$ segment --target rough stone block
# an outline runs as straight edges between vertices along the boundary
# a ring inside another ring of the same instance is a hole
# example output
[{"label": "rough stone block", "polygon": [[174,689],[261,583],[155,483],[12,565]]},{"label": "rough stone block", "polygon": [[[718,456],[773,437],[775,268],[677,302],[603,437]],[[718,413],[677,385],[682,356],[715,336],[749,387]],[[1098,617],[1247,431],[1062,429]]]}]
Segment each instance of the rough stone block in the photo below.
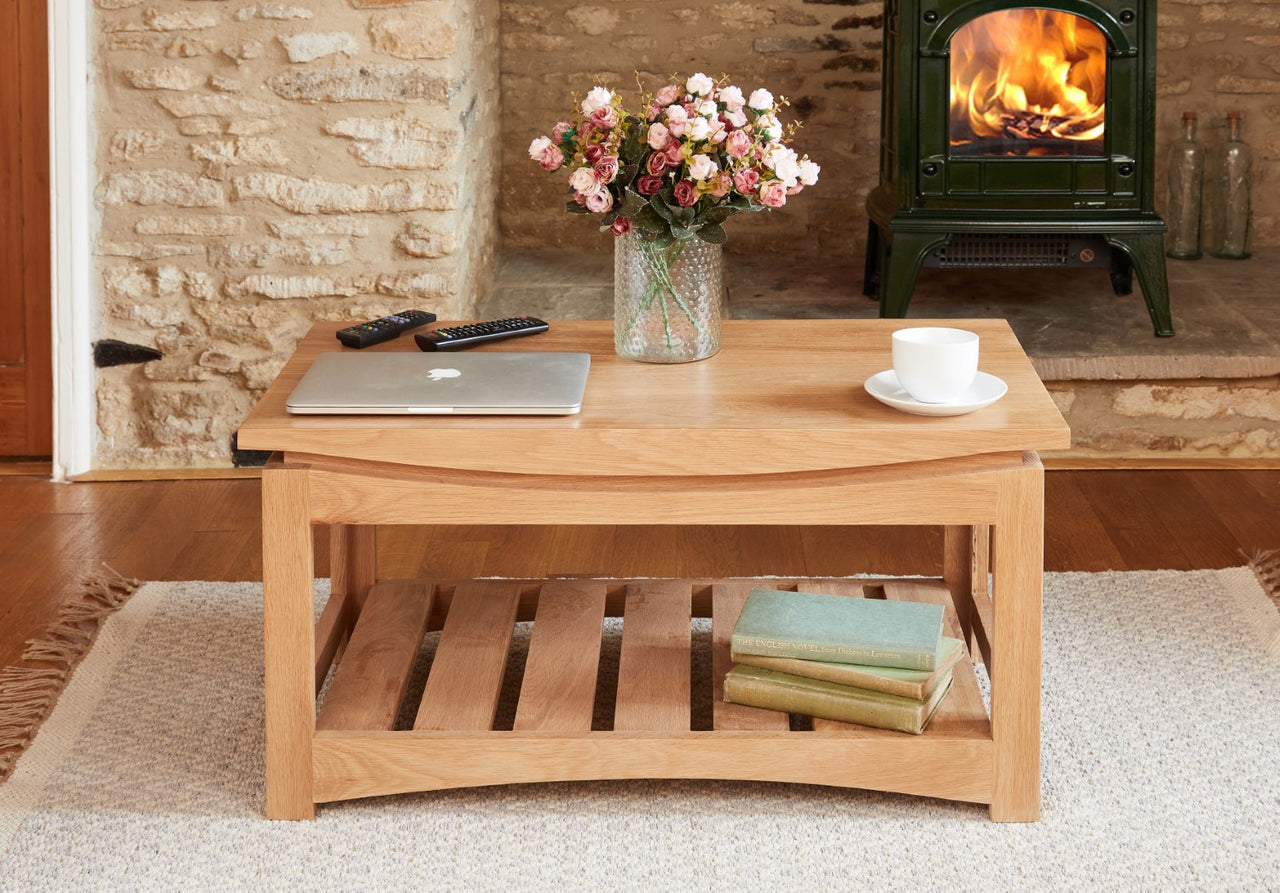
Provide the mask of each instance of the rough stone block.
[{"label": "rough stone block", "polygon": [[405,274],[385,274],[378,277],[376,285],[378,293],[410,298],[433,298],[449,295],[452,289],[449,277],[432,273],[407,273]]},{"label": "rough stone block", "polygon": [[101,256],[125,257],[142,260],[151,260],[176,256],[205,256],[205,246],[185,244],[164,244],[135,242],[121,243],[104,241],[99,244],[96,253]]},{"label": "rough stone block", "polygon": [[302,179],[282,174],[256,173],[233,179],[237,200],[264,199],[298,214],[335,213],[356,213],[425,210],[447,210],[455,206],[457,185],[450,183],[435,183],[400,179],[377,185],[356,185],[336,183],[318,178]]},{"label": "rough stone block", "polygon": [[579,30],[590,36],[598,36],[611,33],[617,30],[621,17],[614,9],[602,6],[575,6],[568,9],[565,14],[570,24]]},{"label": "rough stone block", "polygon": [[262,137],[242,137],[232,141],[220,141],[191,145],[190,150],[192,158],[205,162],[204,176],[215,179],[222,179],[230,166],[245,165],[268,167],[280,167],[290,163],[282,145],[278,140]]},{"label": "rough stone block", "polygon": [[253,295],[274,300],[283,300],[335,296],[351,296],[369,291],[368,285],[354,280],[341,281],[330,277],[294,275],[263,274],[245,277],[237,282],[228,282],[223,288],[228,297],[239,298]]},{"label": "rough stone block", "polygon": [[417,65],[402,63],[398,64],[369,64],[336,66],[320,70],[290,70],[270,78],[267,83],[276,94],[286,99],[303,102],[383,101],[392,102],[431,101],[441,103],[446,102],[453,91],[447,78]]},{"label": "rough stone block", "polygon": [[95,200],[104,205],[138,204],[143,205],[156,205],[161,204],[182,207],[202,207],[222,205],[225,199],[221,183],[172,170],[154,170],[129,173],[115,173],[108,175],[95,192]]},{"label": "rough stone block", "polygon": [[170,66],[159,68],[133,69],[124,72],[125,78],[135,89],[185,91],[205,83],[205,75],[184,66]]},{"label": "rough stone block", "polygon": [[166,13],[151,8],[143,12],[143,21],[150,30],[161,31],[175,31],[202,30],[216,27],[222,22],[221,18],[213,14],[188,10]]},{"label": "rough stone block", "polygon": [[402,7],[422,4],[432,0],[350,0],[353,7],[360,9],[386,8],[393,7]]},{"label": "rough stone block", "polygon": [[273,241],[211,246],[209,252],[210,262],[219,267],[234,267],[251,266],[262,267],[286,264],[305,266],[332,266],[346,263],[350,258],[348,253],[349,241],[345,239],[314,239],[301,243],[289,241]]},{"label": "rough stone block", "polygon": [[111,137],[109,152],[113,161],[131,162],[155,153],[165,144],[165,136],[160,132],[144,130],[118,130]]},{"label": "rough stone block", "polygon": [[405,232],[396,236],[395,243],[402,251],[411,256],[423,258],[439,258],[452,253],[457,245],[454,233],[437,231],[424,224],[418,223],[411,223],[406,226]]},{"label": "rough stone block", "polygon": [[367,221],[352,217],[317,217],[280,220],[267,222],[268,230],[275,236],[285,238],[305,238],[324,235],[342,235],[356,237],[369,236],[370,228]]},{"label": "rough stone block", "polygon": [[458,134],[455,129],[434,125],[403,113],[389,118],[345,118],[325,126],[326,133],[353,139],[352,154],[368,165],[391,169],[439,169],[454,157]]},{"label": "rough stone block", "polygon": [[135,231],[141,235],[230,236],[243,232],[245,221],[243,217],[220,216],[164,215],[140,218],[135,226]]},{"label": "rough stone block", "polygon": [[369,30],[374,50],[397,58],[411,60],[427,59],[434,60],[447,58],[458,49],[458,35],[456,29],[438,18],[406,13],[384,13],[371,16]]},{"label": "rough stone block", "polygon": [[240,115],[247,115],[255,117],[270,117],[278,114],[277,106],[260,100],[226,95],[208,94],[168,94],[157,97],[156,101],[171,114],[178,118],[187,118],[197,116],[230,117]]},{"label": "rough stone block", "polygon": [[277,20],[305,20],[310,19],[315,15],[312,10],[302,7],[268,3],[260,6],[247,7],[238,11],[236,15],[237,20],[244,21],[257,17],[262,19]]},{"label": "rough stone block", "polygon": [[328,56],[340,54],[348,56],[358,55],[360,49],[354,37],[347,32],[335,32],[325,33],[308,32],[287,36],[280,36],[278,39],[285,49],[291,63],[304,63]]}]

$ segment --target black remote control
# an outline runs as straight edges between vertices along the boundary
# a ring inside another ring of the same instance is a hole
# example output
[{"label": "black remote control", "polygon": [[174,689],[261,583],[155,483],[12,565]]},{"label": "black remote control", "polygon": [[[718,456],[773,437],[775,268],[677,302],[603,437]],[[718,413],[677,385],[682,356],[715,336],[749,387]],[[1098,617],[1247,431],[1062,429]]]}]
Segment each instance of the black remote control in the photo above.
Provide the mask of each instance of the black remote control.
[{"label": "black remote control", "polygon": [[396,338],[403,332],[433,321],[437,318],[436,314],[416,309],[412,309],[338,330],[336,334],[337,339],[345,346],[358,349],[367,347]]},{"label": "black remote control", "polygon": [[422,351],[440,351],[459,350],[498,340],[544,332],[549,329],[549,324],[542,320],[527,315],[433,330],[416,334],[414,339]]}]

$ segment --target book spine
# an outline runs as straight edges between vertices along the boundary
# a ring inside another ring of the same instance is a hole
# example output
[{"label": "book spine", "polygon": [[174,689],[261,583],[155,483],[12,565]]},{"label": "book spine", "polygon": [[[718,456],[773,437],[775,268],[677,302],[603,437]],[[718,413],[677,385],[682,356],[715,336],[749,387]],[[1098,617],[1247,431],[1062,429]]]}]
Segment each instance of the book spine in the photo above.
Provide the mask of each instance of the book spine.
[{"label": "book spine", "polygon": [[724,701],[784,712],[800,714],[920,735],[923,728],[923,706],[893,704],[851,693],[840,695],[784,680],[761,678],[757,676],[728,674],[724,681]]},{"label": "book spine", "polygon": [[936,651],[922,652],[908,652],[830,643],[809,642],[741,635],[731,636],[731,649],[741,653],[775,657],[836,662],[932,671],[936,668]]},{"label": "book spine", "polygon": [[911,699],[923,700],[933,689],[926,690],[923,683],[887,677],[861,671],[854,664],[840,665],[834,663],[735,653],[731,656],[734,662],[804,677],[814,678],[852,687],[868,689]]}]

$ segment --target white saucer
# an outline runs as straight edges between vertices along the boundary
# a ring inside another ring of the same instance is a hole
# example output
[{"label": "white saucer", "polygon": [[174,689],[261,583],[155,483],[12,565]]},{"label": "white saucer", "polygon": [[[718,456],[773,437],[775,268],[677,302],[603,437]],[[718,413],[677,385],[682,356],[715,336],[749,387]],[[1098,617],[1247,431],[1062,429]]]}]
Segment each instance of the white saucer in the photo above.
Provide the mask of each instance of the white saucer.
[{"label": "white saucer", "polygon": [[918,401],[901,386],[893,370],[889,369],[872,376],[864,384],[865,390],[878,401],[896,409],[913,414],[931,416],[949,416],[966,414],[988,406],[1003,397],[1007,391],[1007,384],[998,377],[979,371],[968,391],[957,401],[944,404],[929,404]]}]

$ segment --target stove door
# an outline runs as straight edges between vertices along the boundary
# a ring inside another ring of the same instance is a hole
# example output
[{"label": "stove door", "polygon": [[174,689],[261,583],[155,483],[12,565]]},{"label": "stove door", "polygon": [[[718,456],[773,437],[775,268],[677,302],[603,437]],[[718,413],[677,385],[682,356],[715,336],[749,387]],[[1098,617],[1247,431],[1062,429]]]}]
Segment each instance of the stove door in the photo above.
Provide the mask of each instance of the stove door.
[{"label": "stove door", "polygon": [[919,21],[918,90],[918,195],[924,207],[966,207],[978,203],[1013,209],[1138,209],[1142,203],[1141,149],[1148,116],[1154,117],[1154,96],[1144,99],[1143,31],[1155,31],[1135,9],[1113,0],[1111,10],[1093,3],[1053,0],[1051,8],[975,0],[927,8]]}]

